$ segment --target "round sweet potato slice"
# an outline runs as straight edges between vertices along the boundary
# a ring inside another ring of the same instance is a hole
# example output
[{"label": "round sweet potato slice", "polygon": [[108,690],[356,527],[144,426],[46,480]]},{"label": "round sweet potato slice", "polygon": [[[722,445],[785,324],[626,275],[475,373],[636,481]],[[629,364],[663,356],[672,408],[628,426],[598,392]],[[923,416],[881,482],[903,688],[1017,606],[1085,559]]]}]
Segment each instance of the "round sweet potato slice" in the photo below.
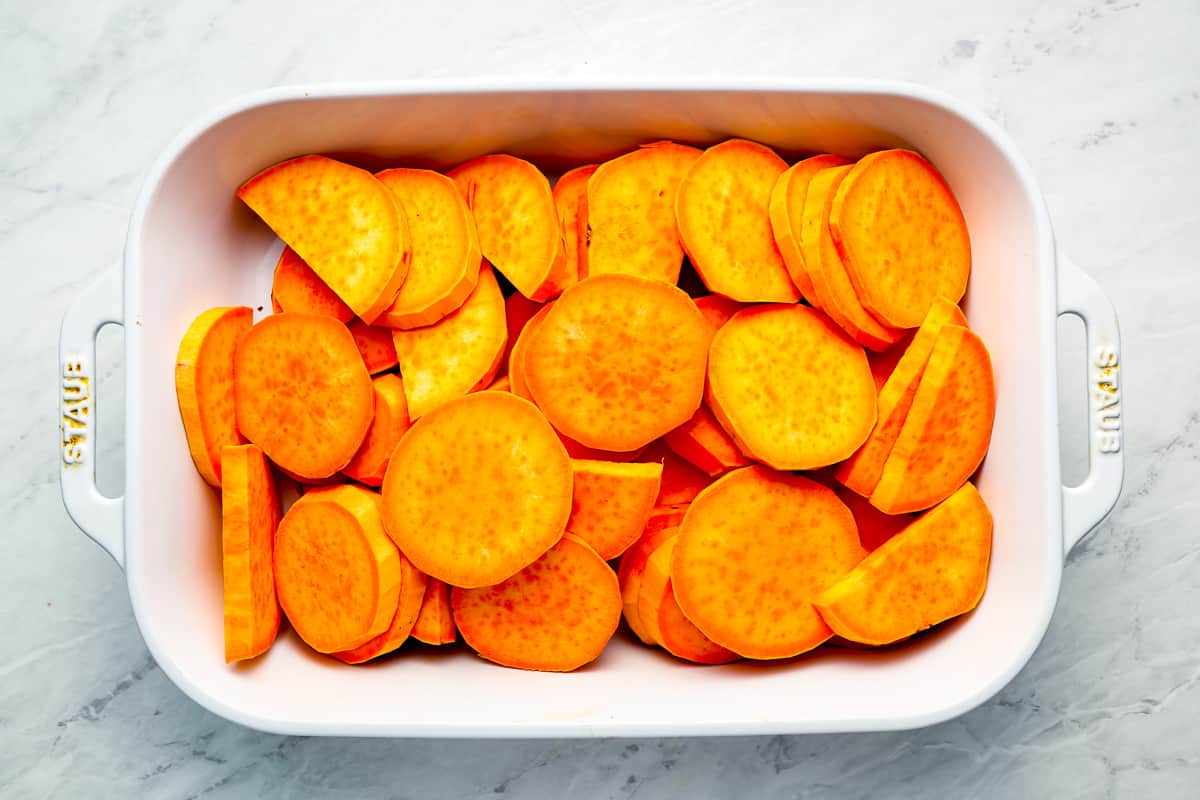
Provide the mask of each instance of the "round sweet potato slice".
[{"label": "round sweet potato slice", "polygon": [[804,205],[811,180],[820,171],[833,167],[849,164],[847,160],[837,155],[825,154],[811,157],[796,163],[780,175],[772,191],[769,206],[769,217],[774,238],[793,281],[805,299],[817,308],[821,307],[808,273],[800,241]]},{"label": "round sweet potato slice", "polygon": [[624,619],[632,632],[645,644],[652,645],[657,644],[641,621],[638,607],[641,589],[648,560],[661,543],[676,535],[687,505],[657,506],[652,512],[638,541],[623,554],[618,565],[618,579],[622,598]]},{"label": "round sweet potato slice", "polygon": [[391,453],[401,437],[411,425],[402,380],[398,375],[386,374],[373,379],[373,389],[375,397],[373,420],[364,441],[355,455],[342,471],[347,477],[368,485],[377,487],[381,485]]},{"label": "round sweet potato slice", "polygon": [[852,514],[830,489],[806,478],[755,466],[736,470],[717,480],[692,502],[681,525],[670,568],[675,597],[685,616],[712,641],[746,658],[773,659],[790,657],[817,647],[833,634],[811,605],[815,599],[852,569],[864,557]]},{"label": "round sweet potato slice", "polygon": [[422,571],[453,586],[469,587],[490,586],[503,581],[536,560],[562,537],[572,504],[573,471],[565,449],[541,413],[531,403],[507,392],[482,391],[451,401],[418,420],[404,436],[392,454],[383,484],[384,516],[387,531],[404,554]]},{"label": "round sweet potato slice", "polygon": [[452,594],[453,616],[465,641],[483,658],[505,666],[542,671],[571,671],[597,659],[615,632],[621,615],[621,597],[616,576],[604,560],[582,541],[568,534],[535,562],[498,585],[474,589],[453,588]]},{"label": "round sweet potato slice", "polygon": [[565,292],[551,308],[543,322],[533,331],[524,360],[529,391],[552,424],[563,434],[587,446],[610,451],[629,451],[643,446],[689,419],[700,405],[710,330],[693,301],[679,289],[658,281],[627,275],[609,274],[586,279]]},{"label": "round sweet potato slice", "polygon": [[678,536],[678,529],[658,544],[647,561],[638,600],[638,618],[646,620],[645,627],[659,645],[678,658],[702,664],[719,664],[728,663],[739,658],[737,654],[715,643],[684,616],[675,598],[670,572],[674,549]]},{"label": "round sweet potato slice", "polygon": [[958,303],[965,291],[972,262],[968,230],[960,206],[940,173],[923,157],[908,150],[887,150],[864,156],[841,182],[832,204],[829,223],[832,236],[862,304],[883,324],[898,328],[914,328],[921,323],[936,297]]},{"label": "round sweet potato slice", "polygon": [[742,452],[776,469],[793,470],[813,469],[838,462],[853,453],[869,435],[876,418],[876,393],[865,351],[818,311],[799,305],[766,305],[744,310],[735,315],[714,337],[709,356],[707,404]]},{"label": "round sweet potato slice", "polygon": [[384,632],[351,650],[333,653],[334,657],[348,664],[359,664],[394,651],[406,641],[413,629],[423,603],[427,585],[427,577],[413,566],[407,558],[400,553],[401,579],[397,608],[390,624]]}]

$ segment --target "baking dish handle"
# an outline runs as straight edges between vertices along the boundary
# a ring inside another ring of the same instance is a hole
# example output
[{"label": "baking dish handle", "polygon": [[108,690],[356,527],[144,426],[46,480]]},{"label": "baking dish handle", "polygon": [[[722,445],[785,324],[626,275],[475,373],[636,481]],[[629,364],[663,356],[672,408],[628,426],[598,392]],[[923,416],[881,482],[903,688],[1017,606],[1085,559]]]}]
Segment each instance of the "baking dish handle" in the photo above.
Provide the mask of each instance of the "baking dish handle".
[{"label": "baking dish handle", "polygon": [[104,272],[77,297],[65,314],[60,335],[60,371],[61,393],[60,450],[61,488],[64,505],[74,522],[124,568],[124,502],[122,497],[112,498],[100,494],[95,481],[96,412],[95,397],[97,373],[95,367],[95,342],[98,331],[108,323],[123,324],[122,273],[117,263]]},{"label": "baking dish handle", "polygon": [[1120,342],[1118,324],[1114,307],[1093,279],[1068,258],[1058,254],[1058,315],[1075,314],[1082,320],[1086,329],[1088,392],[1089,471],[1082,484],[1062,489],[1064,553],[1068,552],[1110,512],[1119,497],[1124,476],[1123,432],[1121,419]]}]

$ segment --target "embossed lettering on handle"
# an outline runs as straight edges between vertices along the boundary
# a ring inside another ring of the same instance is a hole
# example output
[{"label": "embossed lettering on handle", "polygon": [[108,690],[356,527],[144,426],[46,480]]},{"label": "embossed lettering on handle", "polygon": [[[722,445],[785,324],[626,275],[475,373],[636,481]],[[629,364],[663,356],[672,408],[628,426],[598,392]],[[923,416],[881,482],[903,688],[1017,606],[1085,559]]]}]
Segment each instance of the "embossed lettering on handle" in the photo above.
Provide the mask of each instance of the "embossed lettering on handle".
[{"label": "embossed lettering on handle", "polygon": [[1120,453],[1122,444],[1120,390],[1120,362],[1118,350],[1112,346],[1101,346],[1096,348],[1093,360],[1092,390],[1095,402],[1094,423],[1100,453]]},{"label": "embossed lettering on handle", "polygon": [[62,401],[61,406],[62,460],[66,467],[78,467],[86,462],[91,444],[91,431],[92,405],[91,380],[85,356],[74,354],[64,358],[62,370]]}]

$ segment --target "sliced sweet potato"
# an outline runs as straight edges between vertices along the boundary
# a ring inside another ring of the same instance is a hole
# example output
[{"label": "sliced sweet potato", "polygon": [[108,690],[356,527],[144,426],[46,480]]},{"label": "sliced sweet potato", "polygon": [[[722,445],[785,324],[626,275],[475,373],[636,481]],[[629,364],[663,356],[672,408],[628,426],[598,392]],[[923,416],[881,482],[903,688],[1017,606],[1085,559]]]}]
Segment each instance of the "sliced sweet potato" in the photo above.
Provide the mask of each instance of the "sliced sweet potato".
[{"label": "sliced sweet potato", "polygon": [[974,609],[986,588],[992,541],[992,517],[985,503],[973,485],[968,483],[878,548],[838,582],[823,592],[814,604],[826,624],[843,639],[864,644],[883,645],[899,641],[943,621]]},{"label": "sliced sweet potato", "polygon": [[629,275],[608,274],[590,277],[563,293],[531,336],[524,360],[529,391],[550,422],[565,435],[592,448],[625,452],[639,448],[686,421],[700,405],[710,330],[692,300],[679,289],[661,282]]},{"label": "sliced sweet potato", "polygon": [[[838,481],[864,497],[869,497],[876,487],[884,466],[911,406],[913,398],[938,334],[945,325],[967,326],[967,322],[959,308],[951,302],[939,299],[934,303],[909,344],[888,374],[878,393],[876,423],[869,437],[859,449],[835,469],[835,476]],[[887,368],[885,364],[872,369],[873,374]]]},{"label": "sliced sweet potato", "polygon": [[962,211],[949,187],[934,166],[913,151],[889,150],[866,155],[856,164],[838,188],[831,209],[829,224],[833,239],[862,304],[880,322],[896,328],[914,328],[921,323],[936,298],[943,298],[957,304],[965,292],[971,265],[970,241]]},{"label": "sliced sweet potato", "polygon": [[296,501],[280,523],[275,539],[274,564],[279,601],[293,628],[309,646],[321,653],[336,653],[354,649],[388,630],[398,608],[402,577],[400,554],[383,530],[379,495],[365,488],[348,484],[311,489]]},{"label": "sliced sweet potato", "polygon": [[274,272],[271,295],[274,313],[282,312],[321,314],[334,317],[344,324],[354,318],[354,312],[290,247],[285,246],[278,261]]},{"label": "sliced sweet potato", "polygon": [[445,583],[434,578],[427,578],[427,588],[419,614],[411,634],[417,640],[430,645],[441,645],[455,642],[457,638],[457,630],[451,608],[450,587]]},{"label": "sliced sweet potato", "polygon": [[742,310],[719,330],[710,346],[706,403],[742,452],[779,470],[811,469],[838,462],[853,453],[866,438],[875,422],[876,396],[865,352],[821,313],[801,305],[766,305]]},{"label": "sliced sweet potato", "polygon": [[675,219],[675,200],[680,181],[701,154],[700,150],[666,141],[646,145],[600,165],[588,181],[586,190],[587,228],[585,270],[580,277],[611,273],[630,274],[674,284],[678,281],[683,255]]},{"label": "sliced sweet potato", "polygon": [[717,664],[728,663],[739,658],[737,654],[715,643],[684,616],[675,599],[670,573],[670,568],[678,531],[657,546],[647,561],[639,597],[638,613],[640,618],[647,620],[645,624],[647,632],[654,636],[658,644],[678,658],[705,664]]},{"label": "sliced sweet potato", "polygon": [[452,595],[453,616],[464,639],[481,657],[505,666],[542,671],[572,671],[596,659],[614,634],[621,616],[621,597],[616,575],[600,556],[577,537],[567,534],[538,560],[498,585],[472,589],[453,588]]},{"label": "sliced sweet potato", "polygon": [[412,632],[422,606],[427,586],[427,577],[413,566],[404,555],[400,554],[401,577],[398,604],[391,622],[384,632],[351,650],[334,653],[334,657],[348,664],[359,664],[396,650],[404,643]]},{"label": "sliced sweet potato", "polygon": [[419,169],[388,169],[376,176],[400,201],[405,210],[411,236],[413,253],[408,275],[394,299],[375,322],[380,325],[405,329],[432,325],[462,305],[475,286],[482,257],[474,220],[464,199],[451,179],[434,171]]},{"label": "sliced sweet potato", "polygon": [[222,558],[225,658],[227,663],[256,657],[269,649],[275,639],[280,620],[280,610],[276,595],[273,562],[273,539],[281,517],[280,506],[270,467],[261,450],[253,445],[225,445],[222,449]]},{"label": "sliced sweet potato", "polygon": [[711,291],[742,302],[795,302],[800,298],[772,235],[768,209],[771,193],[779,175],[787,169],[787,164],[768,147],[744,140],[733,139],[708,148],[693,164],[679,185],[675,208],[679,234],[685,250],[700,276]]},{"label": "sliced sweet potato", "polygon": [[752,464],[706,406],[701,405],[691,419],[663,436],[663,440],[673,452],[710,476],[716,476],[735,468]]},{"label": "sliced sweet potato", "polygon": [[746,304],[739,303],[723,296],[714,294],[695,298],[694,302],[714,333],[737,312],[746,307]]},{"label": "sliced sweet potato", "polygon": [[488,390],[511,392],[511,386],[509,376],[506,374],[494,380],[492,384],[487,387]]},{"label": "sliced sweet potato", "polygon": [[638,611],[640,593],[648,559],[662,542],[675,535],[686,510],[686,505],[656,507],[652,512],[640,537],[621,557],[618,568],[618,580],[621,591],[624,617],[631,630],[645,644],[652,645],[657,644],[642,623]]},{"label": "sliced sweet potato", "polygon": [[652,643],[662,646],[662,635],[659,623],[659,611],[665,591],[671,575],[671,564],[674,548],[678,540],[678,527],[670,535],[666,537],[652,550],[647,558],[641,581],[637,602],[637,614],[640,622]]},{"label": "sliced sweet potato", "polygon": [[539,311],[543,309],[544,305],[530,300],[518,292],[514,292],[505,299],[505,315],[507,334],[507,340],[505,352],[503,357],[505,366],[509,362],[512,351],[526,325]]},{"label": "sliced sweet potato", "polygon": [[872,552],[889,539],[914,521],[915,517],[910,514],[888,515],[872,506],[867,498],[835,482],[831,482],[830,487],[850,510],[855,519],[861,545],[866,552]]},{"label": "sliced sweet potato", "polygon": [[566,257],[558,218],[548,180],[534,164],[509,155],[487,155],[468,162],[449,172],[474,215],[483,254],[526,298],[540,302],[557,296],[568,282]]},{"label": "sliced sweet potato", "polygon": [[207,310],[192,321],[181,342],[175,368],[175,381],[178,404],[190,453],[200,475],[209,485],[221,486],[221,460],[223,446],[243,443],[245,439],[238,430],[235,419],[234,364],[236,347],[252,326],[252,310],[247,307],[221,307]]},{"label": "sliced sweet potato", "polygon": [[246,438],[258,445],[275,464],[304,480],[325,478],[344,468],[361,446],[374,415],[374,396],[370,377],[353,337],[346,326],[327,316],[285,313],[267,317],[255,325],[241,340],[235,356],[234,387],[237,427]]},{"label": "sliced sweet potato", "polygon": [[530,403],[510,393],[483,391],[453,400],[418,420],[394,449],[383,484],[385,527],[403,553],[424,573],[457,587],[489,586],[503,581],[536,560],[562,536],[571,510],[573,477],[570,461],[561,442],[540,412]]},{"label": "sliced sweet potato", "polygon": [[639,448],[629,451],[611,451],[588,447],[558,432],[559,437],[571,458],[613,462],[626,462],[639,460],[646,448]]},{"label": "sliced sweet potato", "polygon": [[861,304],[831,237],[828,222],[830,209],[835,191],[852,168],[848,165],[820,171],[811,179],[803,209],[800,233],[801,248],[805,262],[805,268],[823,308],[851,337],[867,348],[878,351],[885,350],[901,338],[904,331],[880,324]]},{"label": "sliced sweet potato", "polygon": [[852,514],[830,489],[806,478],[756,466],[736,470],[721,477],[693,501],[681,525],[670,568],[675,597],[684,614],[712,641],[747,658],[772,659],[794,656],[818,646],[832,634],[813,608],[811,602],[850,571],[864,557]]},{"label": "sliced sweet potato", "polygon": [[821,307],[812,282],[808,275],[800,238],[804,205],[812,178],[820,171],[851,163],[840,156],[829,154],[822,154],[805,159],[793,165],[780,175],[773,188],[769,204],[769,216],[773,236],[787,267],[790,276],[804,298],[815,307]]},{"label": "sliced sweet potato", "polygon": [[660,440],[647,447],[638,458],[643,461],[663,463],[663,468],[659,495],[656,502],[659,506],[667,506],[689,503],[702,490],[713,481],[708,475],[678,456]]},{"label": "sliced sweet potato", "polygon": [[595,460],[572,459],[573,477],[573,505],[566,529],[589,545],[605,560],[616,558],[638,539],[644,529],[659,492],[663,465],[656,463],[619,463]]},{"label": "sliced sweet potato", "polygon": [[877,392],[880,392],[896,368],[900,360],[915,337],[920,328],[909,330],[905,336],[894,345],[883,351],[868,351],[868,360]]},{"label": "sliced sweet potato", "polygon": [[460,308],[431,326],[408,330],[393,330],[393,340],[407,397],[410,416],[414,420],[449,401],[490,383],[498,370],[504,351],[507,336],[505,320],[504,299],[490,267],[485,263],[481,269],[475,289]]},{"label": "sliced sweet potato", "polygon": [[392,303],[408,272],[412,252],[407,219],[402,206],[382,183],[365,170],[318,155],[310,155],[279,163],[255,175],[238,189],[237,195],[363,320],[370,324]]},{"label": "sliced sweet potato", "polygon": [[939,332],[906,417],[870,498],[875,507],[889,514],[918,511],[939,503],[964,484],[980,465],[988,449],[995,412],[995,388],[990,356],[981,339],[967,328],[946,324]]},{"label": "sliced sweet potato", "polygon": [[387,327],[366,325],[358,318],[347,324],[369,373],[374,375],[397,366],[398,362],[391,329]]},{"label": "sliced sweet potato", "polygon": [[411,425],[402,380],[398,375],[386,374],[373,379],[374,403],[374,416],[364,441],[355,455],[342,471],[347,477],[365,484],[377,487],[381,485],[391,453],[401,437]]},{"label": "sliced sweet potato", "polygon": [[589,179],[599,165],[592,164],[575,168],[561,175],[553,186],[552,194],[560,222],[566,259],[565,272],[569,279],[564,289],[586,275],[584,268],[586,253],[588,216],[587,205],[587,187]]},{"label": "sliced sweet potato", "polygon": [[521,329],[509,352],[507,366],[507,370],[510,381],[510,389],[512,393],[525,399],[534,401],[528,387],[525,362],[528,348],[534,332],[538,329],[549,313],[553,303],[549,303],[540,307],[524,325]]}]

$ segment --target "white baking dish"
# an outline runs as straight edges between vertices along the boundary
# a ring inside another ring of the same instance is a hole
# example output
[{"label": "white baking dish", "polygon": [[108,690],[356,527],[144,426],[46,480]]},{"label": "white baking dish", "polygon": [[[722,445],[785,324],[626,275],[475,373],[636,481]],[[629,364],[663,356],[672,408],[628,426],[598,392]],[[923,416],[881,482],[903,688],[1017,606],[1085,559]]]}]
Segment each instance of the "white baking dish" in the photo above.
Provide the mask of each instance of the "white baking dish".
[{"label": "white baking dish", "polygon": [[[1029,169],[997,126],[951,99],[920,87],[887,82],[825,80],[706,82],[640,84],[459,82],[299,87],[249,95],[203,119],[180,136],[151,169],[132,216],[123,263],[102,274],[68,311],[62,332],[64,501],[73,519],[124,567],[137,623],[155,660],[182,690],[213,712],[255,728],[291,734],[508,737],[739,734],[878,730],[923,726],[961,714],[993,695],[1026,663],[1047,627],[1058,593],[1064,553],[1115,504],[1122,478],[1118,381],[1118,333],[1113,308],[1088,277],[1056,254],[1050,221]],[[974,265],[967,305],[970,322],[990,345],[999,387],[993,445],[978,482],[995,515],[995,545],[987,594],[975,613],[917,641],[878,653],[827,649],[788,663],[693,667],[622,639],[613,642],[597,664],[573,674],[543,674],[496,668],[464,652],[406,654],[358,669],[312,654],[286,633],[265,658],[238,668],[223,664],[218,496],[199,479],[189,457],[173,391],[173,365],[180,336],[197,312],[212,305],[267,305],[274,239],[233,196],[238,183],[273,161],[311,152],[351,154],[366,166],[413,164],[447,167],[478,154],[501,150],[527,156],[549,169],[606,158],[646,141],[668,138],[702,145],[735,136],[763,141],[789,157],[818,150],[854,156],[885,146],[914,146],[940,167],[962,204],[971,231]],[[127,421],[125,497],[109,501],[95,491],[92,452],[94,334],[107,321],[125,325]],[[1087,323],[1091,389],[1091,472],[1083,487],[1060,486],[1056,399],[1056,315],[1074,312]]]}]

